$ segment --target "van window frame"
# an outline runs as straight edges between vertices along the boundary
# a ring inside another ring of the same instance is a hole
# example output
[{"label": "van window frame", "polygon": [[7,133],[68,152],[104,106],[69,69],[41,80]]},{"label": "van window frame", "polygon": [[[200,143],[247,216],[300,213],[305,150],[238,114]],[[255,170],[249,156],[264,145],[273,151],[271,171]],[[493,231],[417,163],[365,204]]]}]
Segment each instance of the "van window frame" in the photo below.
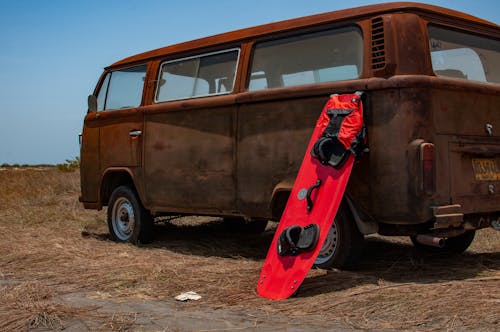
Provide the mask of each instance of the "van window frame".
[{"label": "van window frame", "polygon": [[[185,57],[177,58],[170,60],[160,62],[158,66],[158,73],[157,73],[153,99],[153,104],[159,104],[185,100],[213,97],[215,96],[228,95],[235,93],[235,89],[241,58],[241,46],[240,46],[230,48],[217,51],[207,52]],[[218,93],[212,93],[192,96],[188,97],[171,99],[165,100],[158,100],[159,91],[161,86],[160,83],[163,66],[172,63],[180,62],[189,60],[194,59],[206,57],[214,55],[233,52],[234,51],[238,52],[237,53],[236,61],[234,69],[234,75],[232,85],[232,90]]]},{"label": "van window frame", "polygon": [[[97,109],[97,112],[119,111],[125,109],[133,109],[144,105],[144,99],[147,88],[146,84],[148,80],[148,73],[150,65],[148,61],[145,62],[116,68],[109,68],[104,72],[102,76],[102,80],[98,88],[94,94],[97,98],[100,93],[102,88],[106,85],[106,89],[105,98],[102,110]],[[126,108],[114,109],[116,108],[110,109],[106,109],[109,90],[109,88],[112,78],[114,72],[125,70],[136,67],[140,67],[142,66],[146,66],[145,75],[143,81],[142,91],[141,95],[141,99],[139,105],[131,107]],[[106,78],[109,76],[109,79]]]},{"label": "van window frame", "polygon": [[[112,73],[112,71],[106,71],[103,75],[102,82],[99,87],[96,91],[95,95],[97,99],[97,103],[98,107],[97,108],[97,112],[101,112],[106,110],[106,102],[109,88],[109,84],[111,79]],[[102,109],[100,109],[99,104],[99,95],[103,92],[104,96],[104,100],[102,103]],[[101,90],[105,87],[105,91],[102,91]]]},{"label": "van window frame", "polygon": [[450,79],[454,79],[459,80],[464,82],[468,82],[476,84],[500,84],[493,81],[488,81],[486,77],[484,81],[465,78],[458,78],[450,76],[444,75],[440,75],[436,73],[432,61],[432,56],[431,37],[430,28],[433,28],[450,31],[450,32],[459,33],[480,38],[489,39],[494,40],[499,38],[494,36],[490,36],[487,31],[479,30],[475,26],[470,27],[459,25],[451,25],[447,22],[443,22],[439,20],[430,20],[428,19],[425,25],[426,30],[427,40],[426,45],[429,64],[432,75],[439,78]]},{"label": "van window frame", "polygon": [[[367,62],[366,55],[366,40],[363,26],[359,24],[360,20],[355,22],[345,22],[342,24],[324,25],[320,27],[306,27],[299,30],[295,30],[282,33],[275,33],[270,36],[253,40],[250,47],[250,55],[248,60],[246,77],[244,83],[241,88],[243,92],[256,93],[264,91],[295,88],[335,83],[363,79],[365,76],[365,67]],[[253,90],[249,90],[252,73],[252,66],[255,55],[255,49],[260,44],[313,34],[337,30],[352,28],[358,31],[361,38],[361,49],[360,55],[361,61],[357,78],[320,82],[315,82],[297,85],[284,86]]]}]

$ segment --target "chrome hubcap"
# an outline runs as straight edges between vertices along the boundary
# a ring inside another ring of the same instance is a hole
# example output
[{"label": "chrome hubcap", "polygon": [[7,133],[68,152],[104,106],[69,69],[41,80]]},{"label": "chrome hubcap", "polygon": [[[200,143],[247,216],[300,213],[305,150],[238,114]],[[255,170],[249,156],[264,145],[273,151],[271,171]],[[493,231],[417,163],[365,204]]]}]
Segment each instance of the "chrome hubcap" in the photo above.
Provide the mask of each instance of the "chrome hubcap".
[{"label": "chrome hubcap", "polygon": [[331,258],[334,254],[337,247],[338,237],[337,229],[335,224],[332,224],[332,226],[329,231],[320,251],[316,260],[315,259],[315,264],[323,264],[329,260],[331,259]]},{"label": "chrome hubcap", "polygon": [[112,224],[116,235],[121,241],[126,241],[132,236],[135,225],[135,216],[132,204],[127,198],[121,197],[118,198],[113,206],[112,217]]}]

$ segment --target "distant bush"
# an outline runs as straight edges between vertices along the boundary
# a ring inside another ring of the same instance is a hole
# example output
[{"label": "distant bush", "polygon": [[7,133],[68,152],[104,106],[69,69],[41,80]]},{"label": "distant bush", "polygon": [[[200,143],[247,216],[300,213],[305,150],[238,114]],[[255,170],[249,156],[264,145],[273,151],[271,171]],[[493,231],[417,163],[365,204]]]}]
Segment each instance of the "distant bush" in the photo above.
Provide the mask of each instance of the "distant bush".
[{"label": "distant bush", "polygon": [[56,165],[52,164],[20,164],[22,165],[15,163],[17,164],[2,163],[0,166],[2,168],[46,168],[53,167]]},{"label": "distant bush", "polygon": [[78,157],[73,158],[75,159],[66,159],[66,161],[64,163],[56,165],[57,169],[62,172],[72,172],[79,168],[80,166],[80,158]]}]

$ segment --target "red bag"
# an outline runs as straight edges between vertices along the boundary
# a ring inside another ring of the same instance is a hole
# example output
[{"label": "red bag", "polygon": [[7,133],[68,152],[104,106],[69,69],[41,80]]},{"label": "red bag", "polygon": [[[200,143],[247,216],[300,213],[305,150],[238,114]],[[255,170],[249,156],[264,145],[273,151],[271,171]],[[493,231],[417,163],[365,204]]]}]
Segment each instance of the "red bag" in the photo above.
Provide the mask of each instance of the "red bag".
[{"label": "red bag", "polygon": [[366,130],[363,123],[363,108],[361,98],[362,92],[356,92],[357,98],[352,98],[352,95],[332,95],[324,107],[326,111],[319,123],[323,125],[327,122],[328,123],[320,138],[315,143],[311,151],[311,155],[319,160],[322,164],[329,165],[338,169],[345,163],[350,153],[358,157],[366,147]]}]

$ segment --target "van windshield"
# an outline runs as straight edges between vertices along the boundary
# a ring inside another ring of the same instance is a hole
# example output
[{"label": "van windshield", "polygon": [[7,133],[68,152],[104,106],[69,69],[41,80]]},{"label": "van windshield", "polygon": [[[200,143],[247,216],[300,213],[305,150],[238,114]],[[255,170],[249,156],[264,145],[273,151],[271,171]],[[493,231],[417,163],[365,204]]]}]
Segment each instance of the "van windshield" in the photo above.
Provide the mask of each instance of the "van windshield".
[{"label": "van windshield", "polygon": [[484,82],[500,83],[500,41],[495,39],[485,37],[431,25],[428,29],[429,33],[429,42],[432,64],[434,72],[437,76],[442,76]]}]

